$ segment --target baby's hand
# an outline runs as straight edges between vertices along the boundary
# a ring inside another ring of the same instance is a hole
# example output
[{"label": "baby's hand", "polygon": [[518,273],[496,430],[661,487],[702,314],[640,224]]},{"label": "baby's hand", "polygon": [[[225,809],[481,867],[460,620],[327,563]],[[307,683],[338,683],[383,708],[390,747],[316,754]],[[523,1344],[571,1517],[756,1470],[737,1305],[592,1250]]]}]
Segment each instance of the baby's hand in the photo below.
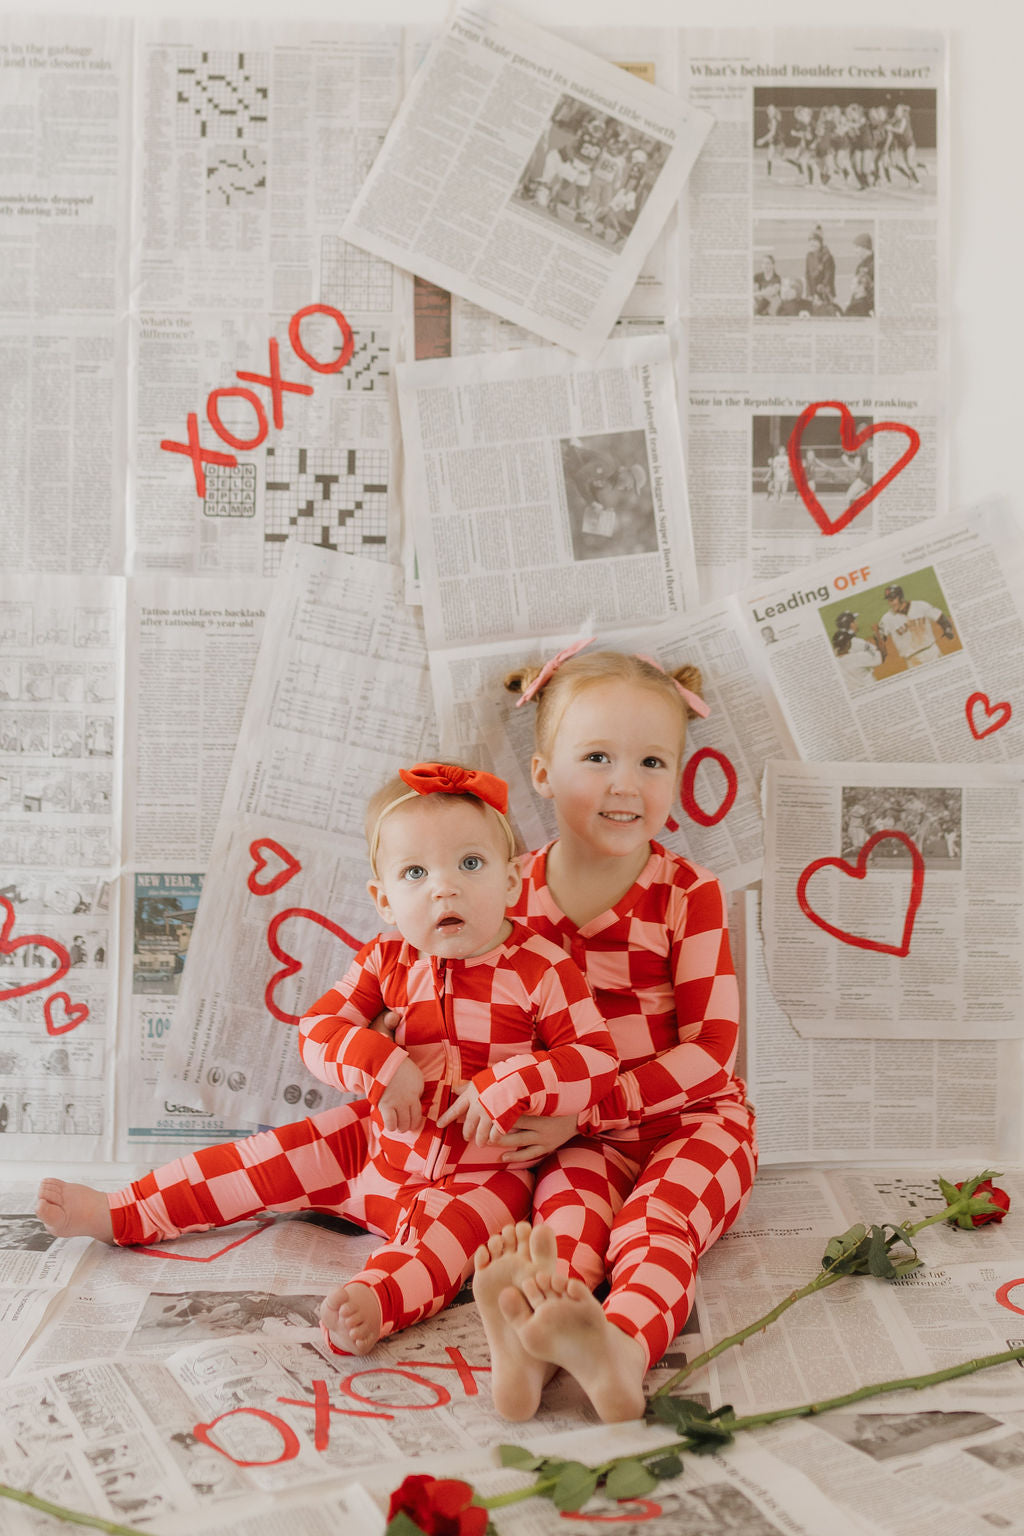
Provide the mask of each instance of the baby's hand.
[{"label": "baby's hand", "polygon": [[425,1085],[422,1073],[410,1058],[406,1058],[399,1067],[378,1101],[378,1105],[385,1129],[389,1131],[414,1131],[419,1129],[423,1121],[421,1099]]},{"label": "baby's hand", "polygon": [[385,1010],[377,1016],[369,1026],[372,1030],[389,1038],[393,1038],[395,1030],[402,1020],[402,1014],[394,1010]]},{"label": "baby's hand", "polygon": [[443,1128],[455,1121],[463,1121],[463,1134],[467,1143],[482,1146],[501,1137],[501,1130],[480,1103],[478,1090],[471,1082],[438,1120],[438,1127]]}]

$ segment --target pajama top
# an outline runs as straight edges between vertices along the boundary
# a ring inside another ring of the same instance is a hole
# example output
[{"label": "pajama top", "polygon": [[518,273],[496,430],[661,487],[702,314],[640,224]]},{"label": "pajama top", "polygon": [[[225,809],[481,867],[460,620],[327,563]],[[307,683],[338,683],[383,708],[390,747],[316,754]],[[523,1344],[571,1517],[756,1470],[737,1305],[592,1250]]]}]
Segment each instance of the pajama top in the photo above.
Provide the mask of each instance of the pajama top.
[{"label": "pajama top", "polygon": [[731,956],[724,893],[714,874],[652,842],[650,858],[636,881],[615,906],[578,928],[558,907],[546,882],[547,845],[522,859],[523,890],[511,914],[570,953],[589,982],[620,1057],[619,1077],[579,1118],[580,1129],[615,1143],[656,1141],[676,1134],[680,1112],[713,1107],[720,1102],[744,1103],[744,1083],[733,1074],[738,1042],[739,992]]},{"label": "pajama top", "polygon": [[[307,1067],[326,1084],[363,1095],[374,1106],[381,1155],[392,1166],[414,1177],[435,1182],[454,1170],[502,1168],[502,1147],[466,1145],[459,1122],[439,1131],[436,1122],[468,1083],[476,1085],[482,1106],[504,1132],[523,1114],[556,1115],[583,1113],[612,1089],[618,1064],[612,1037],[578,965],[556,944],[516,923],[504,943],[480,956],[447,960],[423,954],[398,935],[381,935],[360,949],[344,978],[316,1002],[299,1023],[300,1052]],[[385,1131],[376,1107],[386,1086],[408,1056],[424,1075],[423,1121],[418,1131]],[[385,1009],[403,1014],[392,1038],[366,1027]]]}]

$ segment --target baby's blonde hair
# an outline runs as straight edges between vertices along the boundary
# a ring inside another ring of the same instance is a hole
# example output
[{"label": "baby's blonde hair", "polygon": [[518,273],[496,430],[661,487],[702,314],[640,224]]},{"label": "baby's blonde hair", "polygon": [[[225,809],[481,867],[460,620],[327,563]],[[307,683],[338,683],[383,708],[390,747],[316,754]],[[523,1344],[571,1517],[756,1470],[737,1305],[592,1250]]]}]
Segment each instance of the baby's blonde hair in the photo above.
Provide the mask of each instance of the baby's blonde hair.
[{"label": "baby's blonde hair", "polygon": [[[538,753],[549,757],[560,724],[572,700],[581,692],[603,682],[616,681],[655,690],[678,710],[680,727],[679,755],[681,760],[685,739],[687,721],[697,715],[676,688],[676,682],[701,697],[704,682],[697,666],[688,665],[666,672],[641,657],[615,651],[598,651],[573,656],[559,666],[538,693],[535,726],[535,740]],[[541,667],[533,666],[514,670],[504,678],[504,686],[509,692],[522,693],[540,675]]]},{"label": "baby's blonde hair", "polygon": [[[391,808],[404,801],[421,803],[434,800],[464,802],[475,806],[486,816],[497,818],[507,842],[509,859],[514,858],[518,852],[515,835],[506,817],[479,797],[470,793],[426,795],[410,790],[410,785],[396,774],[375,792],[368,801],[364,817],[364,829],[372,871],[377,876],[377,854],[379,848],[381,825]],[[446,766],[465,768],[463,764],[450,763]]]}]

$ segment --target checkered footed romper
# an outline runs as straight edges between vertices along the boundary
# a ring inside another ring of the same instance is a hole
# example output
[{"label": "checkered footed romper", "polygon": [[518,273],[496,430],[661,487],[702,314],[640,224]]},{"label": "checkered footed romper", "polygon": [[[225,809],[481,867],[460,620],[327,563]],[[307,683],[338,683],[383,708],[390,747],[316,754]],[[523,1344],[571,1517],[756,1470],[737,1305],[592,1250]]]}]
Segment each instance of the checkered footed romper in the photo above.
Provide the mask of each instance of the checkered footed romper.
[{"label": "checkered footed romper", "polygon": [[724,894],[714,875],[653,843],[651,857],[634,885],[615,906],[578,929],[557,906],[546,881],[547,847],[526,857],[518,917],[565,948],[587,976],[620,1054],[620,1073],[613,1090],[580,1117],[581,1133],[555,1152],[539,1167],[533,1211],[556,1231],[560,1259],[592,1289],[608,1272],[612,1288],[604,1305],[607,1318],[641,1344],[654,1365],[682,1327],[692,1306],[698,1258],[735,1220],[748,1199],[756,1169],[754,1114],[733,1071],[738,1041],[738,989],[730,952]]},{"label": "checkered footed romper", "polygon": [[[472,1266],[473,1253],[489,1236],[528,1213],[534,1174],[524,1166],[501,1164],[501,1148],[468,1146],[457,1123],[440,1132],[435,1123],[469,1081],[477,1087],[482,1105],[505,1131],[523,1114],[579,1114],[612,1087],[616,1063],[611,1038],[578,967],[562,948],[517,925],[505,943],[483,956],[444,961],[422,955],[397,936],[381,936],[360,950],[342,981],[319,1000],[299,1024],[299,1045],[305,1063],[324,1083],[365,1096],[313,1117],[176,1159],[110,1197],[115,1243],[150,1243],[272,1212],[319,1209],[346,1217],[389,1240],[351,1280],[373,1289],[381,1306],[385,1336],[433,1314],[454,1297]],[[387,1132],[376,1107],[385,1088],[407,1057],[424,1073],[423,1124],[416,1132]],[[385,1009],[402,1015],[393,1037],[366,1027]]]}]

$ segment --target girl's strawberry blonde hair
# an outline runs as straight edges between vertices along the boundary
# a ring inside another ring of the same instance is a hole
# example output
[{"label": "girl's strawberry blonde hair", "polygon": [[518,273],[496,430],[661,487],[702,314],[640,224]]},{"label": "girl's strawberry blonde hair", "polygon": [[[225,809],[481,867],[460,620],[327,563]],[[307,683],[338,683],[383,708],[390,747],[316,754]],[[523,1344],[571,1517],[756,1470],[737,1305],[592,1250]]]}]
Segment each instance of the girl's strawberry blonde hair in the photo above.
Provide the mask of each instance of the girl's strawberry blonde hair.
[{"label": "girl's strawberry blonde hair", "polygon": [[[561,663],[536,693],[535,741],[538,754],[549,756],[564,714],[575,697],[586,689],[608,681],[617,681],[657,691],[679,711],[679,755],[681,759],[685,741],[687,722],[698,714],[682,696],[679,686],[701,698],[703,691],[703,677],[698,667],[687,665],[665,672],[646,658],[617,651],[599,651],[573,656]],[[541,676],[542,667],[526,666],[507,673],[503,684],[510,693],[522,694]]]}]

